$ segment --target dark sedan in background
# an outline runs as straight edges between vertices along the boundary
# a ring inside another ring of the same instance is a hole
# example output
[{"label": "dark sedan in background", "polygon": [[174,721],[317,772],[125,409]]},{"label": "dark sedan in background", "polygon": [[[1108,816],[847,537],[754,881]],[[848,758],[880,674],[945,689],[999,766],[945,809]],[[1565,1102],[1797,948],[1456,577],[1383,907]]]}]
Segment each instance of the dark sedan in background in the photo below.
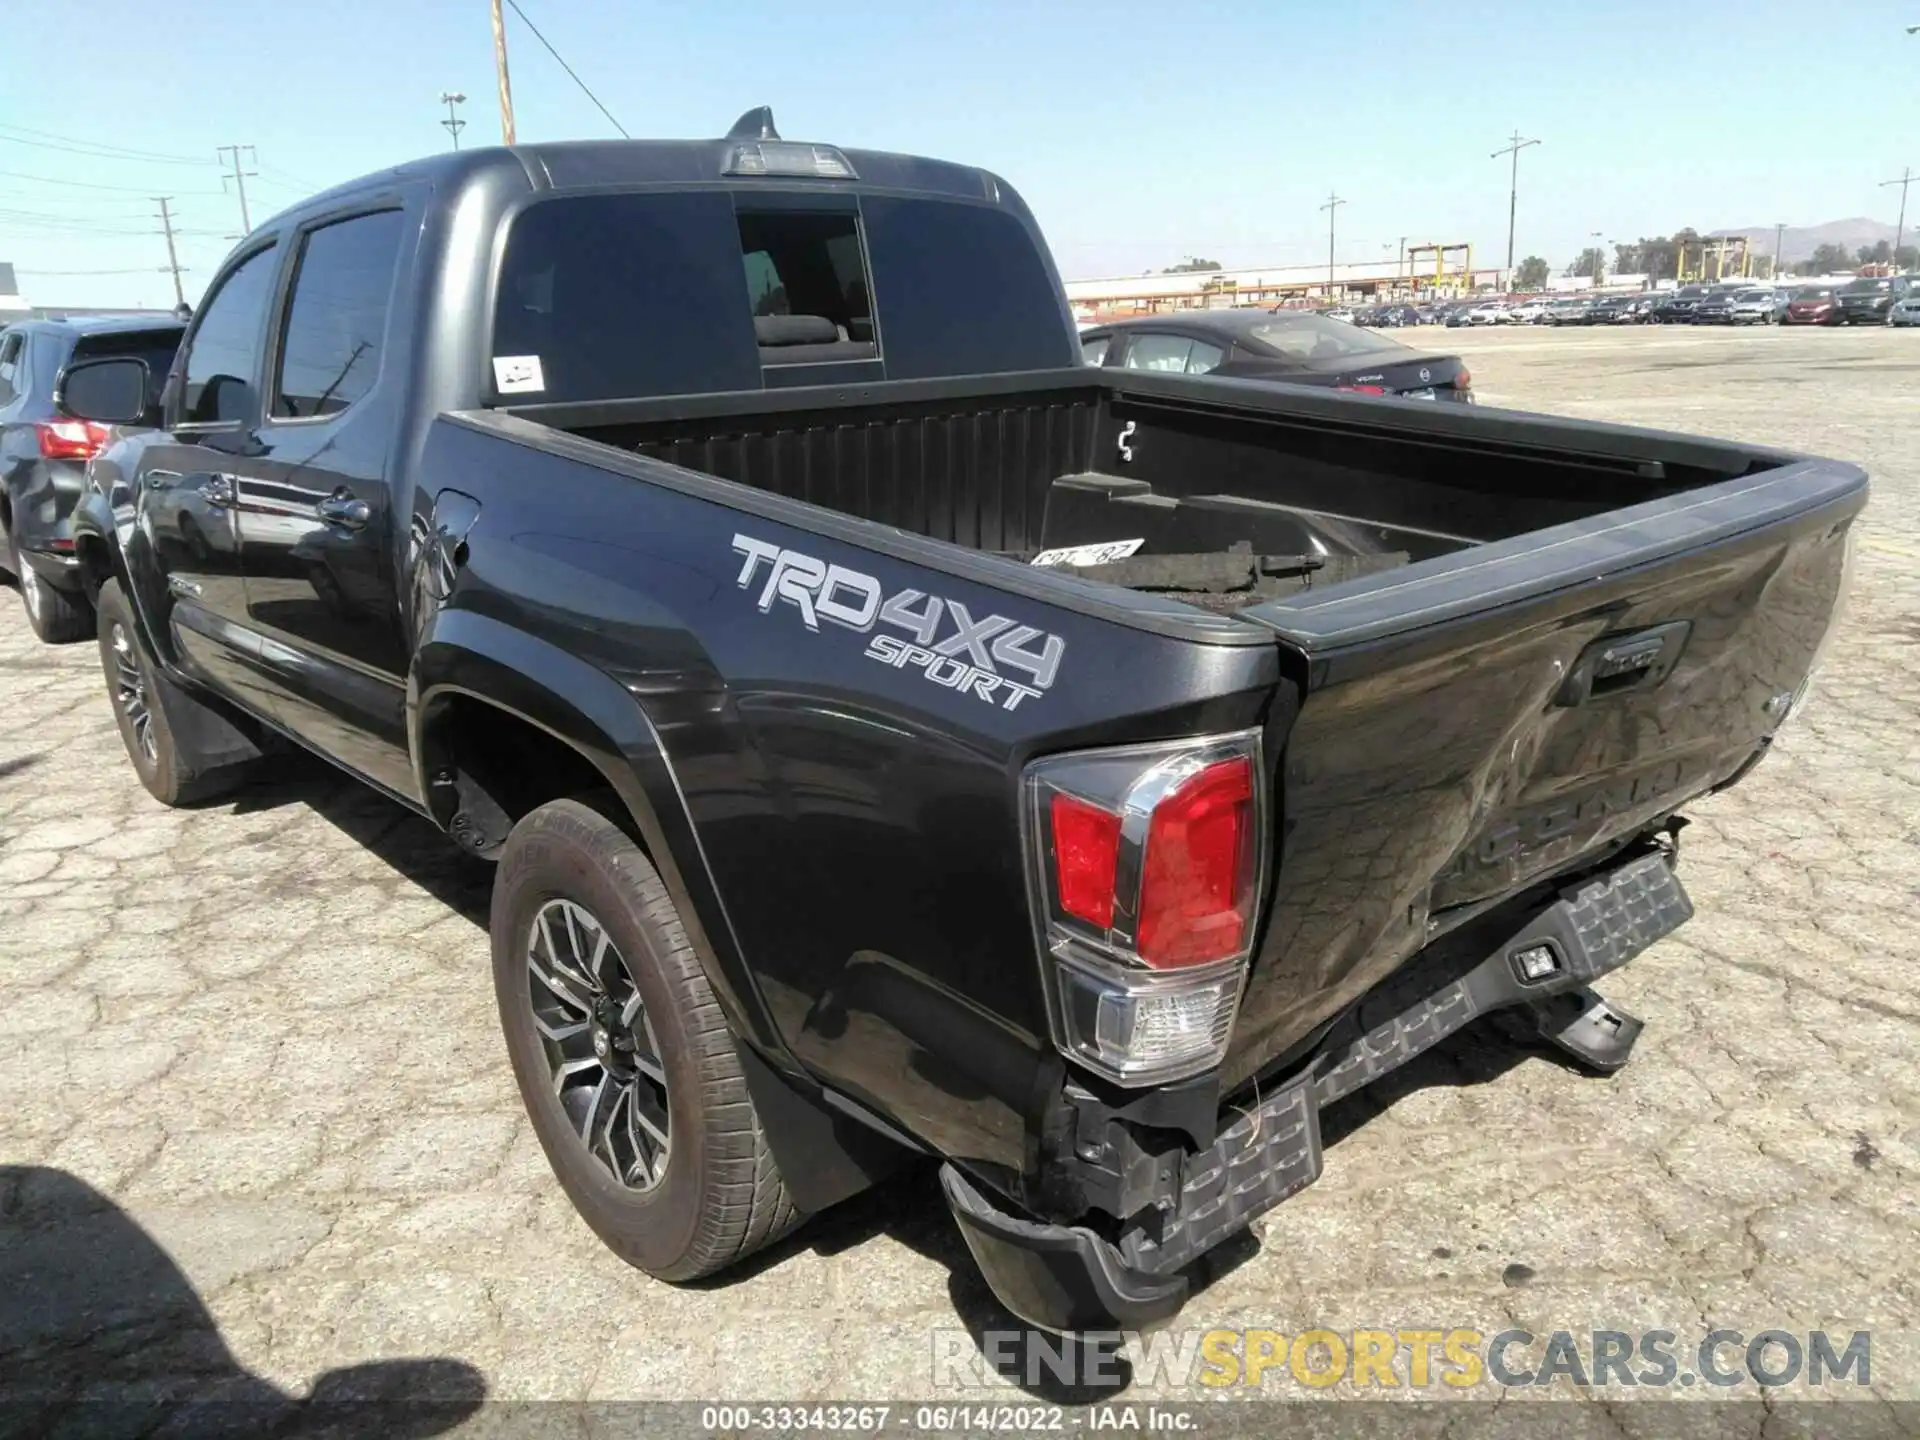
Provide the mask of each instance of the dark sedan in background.
[{"label": "dark sedan in background", "polygon": [[1657,302],[1648,318],[1655,323],[1691,323],[1694,318],[1695,309],[1707,294],[1706,287],[1699,285],[1686,285],[1666,295]]},{"label": "dark sedan in background", "polygon": [[1910,280],[1905,276],[1863,277],[1852,280],[1838,291],[1837,298],[1846,324],[1883,325],[1887,323],[1893,305],[1907,296]]},{"label": "dark sedan in background", "polygon": [[1693,324],[1733,324],[1733,311],[1736,291],[1716,288],[1698,301],[1692,313]]},{"label": "dark sedan in background", "polygon": [[1470,372],[1458,357],[1420,351],[1382,334],[1306,312],[1237,309],[1144,317],[1087,330],[1080,335],[1085,363],[1135,370],[1214,375],[1328,387],[1356,393],[1463,402],[1472,401]]},{"label": "dark sedan in background", "polygon": [[55,385],[67,365],[76,360],[133,355],[145,362],[156,399],[184,330],[184,322],[162,316],[119,316],[20,321],[0,331],[0,568],[15,576],[32,629],[44,642],[71,643],[94,635],[94,616],[81,584],[69,522],[82,488],[86,464],[110,440],[109,428],[63,416],[52,405]]}]

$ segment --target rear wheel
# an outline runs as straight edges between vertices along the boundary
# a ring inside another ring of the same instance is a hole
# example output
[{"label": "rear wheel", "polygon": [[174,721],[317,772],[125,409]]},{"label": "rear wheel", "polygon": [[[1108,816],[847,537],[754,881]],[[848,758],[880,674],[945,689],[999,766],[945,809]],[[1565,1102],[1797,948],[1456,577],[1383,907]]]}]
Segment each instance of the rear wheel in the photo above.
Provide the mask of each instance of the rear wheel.
[{"label": "rear wheel", "polygon": [[64,591],[52,585],[29,564],[19,552],[17,539],[12,539],[9,563],[15,575],[30,626],[38,638],[49,644],[70,644],[90,638],[95,634],[95,612],[81,593]]},{"label": "rear wheel", "polygon": [[729,1266],[789,1229],[798,1219],[745,1084],[733,1038],[658,873],[633,839],[593,803],[565,799],[535,809],[513,828],[499,858],[490,921],[496,996],[509,1056],[532,1126],[563,1188],[582,1217],[620,1258],[663,1280],[686,1281]]}]

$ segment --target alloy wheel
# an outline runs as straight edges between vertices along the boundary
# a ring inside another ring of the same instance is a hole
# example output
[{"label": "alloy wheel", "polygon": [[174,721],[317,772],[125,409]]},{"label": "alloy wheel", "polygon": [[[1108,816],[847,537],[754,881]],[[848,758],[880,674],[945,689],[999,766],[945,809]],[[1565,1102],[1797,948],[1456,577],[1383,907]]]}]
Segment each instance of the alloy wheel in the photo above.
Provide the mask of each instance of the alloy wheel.
[{"label": "alloy wheel", "polygon": [[110,644],[114,665],[114,696],[116,705],[126,719],[140,753],[148,764],[158,763],[157,744],[153,730],[153,721],[144,675],[130,636],[122,624],[114,622],[110,631]]},{"label": "alloy wheel", "polygon": [[530,925],[526,945],[529,996],[535,1027],[540,1035],[556,1095],[575,1135],[618,1185],[637,1191],[651,1190],[664,1176],[670,1150],[667,1082],[657,1038],[629,968],[602,922],[575,901],[555,898],[542,905]]}]

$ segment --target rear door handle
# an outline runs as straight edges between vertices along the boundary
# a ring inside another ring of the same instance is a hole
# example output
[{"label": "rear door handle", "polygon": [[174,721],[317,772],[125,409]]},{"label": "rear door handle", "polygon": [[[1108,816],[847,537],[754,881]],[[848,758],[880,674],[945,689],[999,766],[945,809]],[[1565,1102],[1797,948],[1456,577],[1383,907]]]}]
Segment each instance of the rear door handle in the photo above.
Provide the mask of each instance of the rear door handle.
[{"label": "rear door handle", "polygon": [[371,509],[368,503],[343,489],[317,502],[314,507],[316,515],[327,523],[337,525],[350,530],[359,530],[367,524],[371,517]]}]

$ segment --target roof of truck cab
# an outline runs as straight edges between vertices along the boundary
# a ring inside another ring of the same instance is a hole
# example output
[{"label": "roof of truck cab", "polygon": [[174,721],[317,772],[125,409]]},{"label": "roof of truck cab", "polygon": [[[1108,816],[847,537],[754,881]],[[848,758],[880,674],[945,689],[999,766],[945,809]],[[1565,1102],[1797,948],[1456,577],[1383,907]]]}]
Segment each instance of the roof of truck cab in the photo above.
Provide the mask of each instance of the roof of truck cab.
[{"label": "roof of truck cab", "polygon": [[[269,228],[313,210],[325,209],[354,194],[424,180],[451,193],[473,178],[509,167],[523,171],[534,188],[542,191],[709,183],[735,190],[761,185],[855,191],[890,190],[986,201],[1024,208],[1009,185],[986,170],[932,158],[834,146],[855,170],[853,181],[783,175],[760,177],[725,174],[724,169],[736,139],[698,140],[592,140],[499,146],[443,153],[363,175],[319,193],[274,215],[257,228]],[[830,145],[829,141],[807,140],[794,143]]]}]

